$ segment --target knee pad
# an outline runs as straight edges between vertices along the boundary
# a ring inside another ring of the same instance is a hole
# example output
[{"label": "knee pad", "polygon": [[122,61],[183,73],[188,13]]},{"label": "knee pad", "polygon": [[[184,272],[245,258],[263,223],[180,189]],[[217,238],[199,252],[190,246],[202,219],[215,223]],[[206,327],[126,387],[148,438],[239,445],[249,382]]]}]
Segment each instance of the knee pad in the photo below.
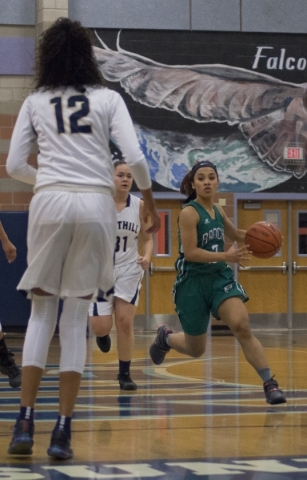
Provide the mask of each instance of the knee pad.
[{"label": "knee pad", "polygon": [[56,296],[40,296],[32,294],[31,313],[27,328],[23,350],[22,361],[22,366],[36,366],[43,369],[45,368],[49,349],[50,342],[54,333],[57,321],[59,298]]},{"label": "knee pad", "polygon": [[69,297],[64,300],[63,309],[60,320],[59,326],[61,350],[60,367],[60,372],[69,371],[74,371],[82,374],[83,372],[86,358],[86,334],[88,311],[90,303],[90,300]]}]

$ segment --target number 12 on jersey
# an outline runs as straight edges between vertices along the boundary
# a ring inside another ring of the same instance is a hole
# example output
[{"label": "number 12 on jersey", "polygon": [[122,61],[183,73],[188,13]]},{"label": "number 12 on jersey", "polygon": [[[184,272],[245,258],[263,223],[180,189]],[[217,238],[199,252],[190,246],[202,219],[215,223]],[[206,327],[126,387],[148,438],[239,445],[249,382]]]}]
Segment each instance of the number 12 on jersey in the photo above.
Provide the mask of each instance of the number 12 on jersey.
[{"label": "number 12 on jersey", "polygon": [[75,95],[68,98],[67,103],[67,107],[64,105],[63,107],[62,97],[55,97],[50,100],[50,103],[55,105],[55,111],[57,126],[58,133],[67,133],[65,130],[63,114],[63,108],[71,108],[75,107],[77,103],[81,104],[81,107],[70,115],[69,118],[70,133],[83,133],[87,134],[92,133],[91,125],[79,125],[78,122],[81,118],[86,117],[89,113],[89,102],[88,98],[84,95]]}]

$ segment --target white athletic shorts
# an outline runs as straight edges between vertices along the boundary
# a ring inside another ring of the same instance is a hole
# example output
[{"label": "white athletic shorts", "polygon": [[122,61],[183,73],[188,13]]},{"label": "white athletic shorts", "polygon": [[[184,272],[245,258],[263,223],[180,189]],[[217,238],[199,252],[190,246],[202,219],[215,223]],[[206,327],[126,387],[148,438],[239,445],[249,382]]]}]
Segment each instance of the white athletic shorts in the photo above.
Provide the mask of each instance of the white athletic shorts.
[{"label": "white athletic shorts", "polygon": [[[140,265],[135,262],[133,262],[123,266],[115,267],[115,287],[114,296],[118,297],[133,305],[138,306],[139,297],[144,271]],[[105,300],[98,297],[97,301],[90,304],[89,315],[92,316],[111,315],[113,311],[113,303],[112,299]]]},{"label": "white athletic shorts", "polygon": [[36,287],[62,298],[69,297],[83,297],[92,294],[100,289],[106,296],[113,292],[114,282],[114,248],[116,237],[116,212],[112,196],[105,193],[56,190],[42,190],[35,194],[30,203],[28,232],[27,233],[28,253],[27,258],[28,266],[17,288],[29,292]]}]

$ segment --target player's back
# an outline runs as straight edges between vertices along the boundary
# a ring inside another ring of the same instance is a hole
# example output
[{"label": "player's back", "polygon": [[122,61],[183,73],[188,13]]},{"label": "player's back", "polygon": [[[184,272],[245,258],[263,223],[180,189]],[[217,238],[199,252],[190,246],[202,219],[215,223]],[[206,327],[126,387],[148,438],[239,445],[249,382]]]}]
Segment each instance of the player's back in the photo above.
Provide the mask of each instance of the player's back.
[{"label": "player's back", "polygon": [[72,88],[54,90],[40,91],[29,96],[27,100],[32,123],[37,136],[39,150],[38,159],[39,168],[37,178],[36,189],[53,183],[68,183],[85,185],[105,186],[113,189],[113,169],[109,147],[110,114],[116,101],[116,93],[102,87],[103,88],[88,88],[82,93]]}]

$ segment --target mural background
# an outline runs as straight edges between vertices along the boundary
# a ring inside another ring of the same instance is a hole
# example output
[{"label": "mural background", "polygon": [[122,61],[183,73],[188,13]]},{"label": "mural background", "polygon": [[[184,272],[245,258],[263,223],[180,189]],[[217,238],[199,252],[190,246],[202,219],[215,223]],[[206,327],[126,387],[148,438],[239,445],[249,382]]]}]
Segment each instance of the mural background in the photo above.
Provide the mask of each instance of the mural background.
[{"label": "mural background", "polygon": [[[105,29],[93,30],[103,59],[98,55],[102,71],[109,81],[109,86],[120,92],[126,102],[134,122],[140,143],[150,167],[155,191],[178,191],[182,177],[198,159],[209,159],[218,166],[220,177],[220,192],[303,192],[307,190],[305,166],[293,169],[285,165],[283,159],[275,155],[268,159],[273,144],[285,145],[291,140],[305,148],[307,137],[306,127],[307,117],[302,101],[306,78],[305,35],[221,33],[213,32],[121,30]],[[213,71],[212,88],[220,81],[224,84],[215,96],[220,95],[223,88],[223,112],[206,119],[195,118],[183,112],[165,106],[162,100],[169,86],[170,76],[179,79],[190,72],[188,67],[193,65],[204,66],[207,74]],[[234,99],[242,104],[232,117],[232,112],[226,117],[221,117]],[[160,90],[161,103],[149,106],[153,89]],[[119,82],[118,73],[121,69],[129,72],[129,80],[122,74]],[[249,94],[247,103],[243,83],[248,84]],[[184,70],[174,69],[174,66],[187,66]],[[248,135],[253,137],[253,145],[249,142]],[[242,120],[247,121],[241,129]],[[215,66],[219,68],[217,76]]]}]

